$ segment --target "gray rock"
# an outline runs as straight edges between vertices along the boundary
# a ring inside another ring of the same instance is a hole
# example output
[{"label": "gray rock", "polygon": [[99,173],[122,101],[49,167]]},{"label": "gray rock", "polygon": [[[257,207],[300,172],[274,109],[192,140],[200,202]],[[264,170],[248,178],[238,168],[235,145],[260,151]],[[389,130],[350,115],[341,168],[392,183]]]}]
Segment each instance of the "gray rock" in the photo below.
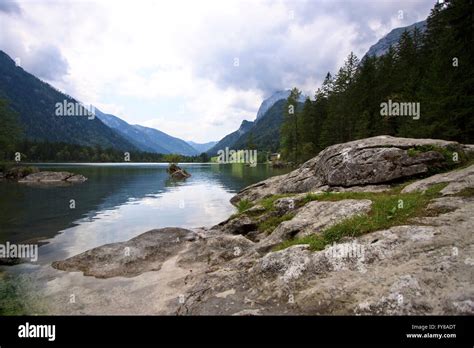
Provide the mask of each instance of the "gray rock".
[{"label": "gray rock", "polygon": [[171,164],[167,170],[167,171],[173,179],[185,179],[190,177],[191,175],[184,169],[175,164]]},{"label": "gray rock", "polygon": [[298,210],[297,214],[290,220],[282,222],[261,244],[264,251],[266,249],[296,236],[297,238],[319,233],[323,230],[344,220],[359,214],[365,214],[370,211],[372,203],[370,200],[351,200],[331,201],[313,201],[308,203]]},{"label": "gray rock", "polygon": [[35,167],[30,167],[18,166],[10,169],[4,174],[5,178],[11,180],[19,180],[33,173],[38,173],[39,169]]},{"label": "gray rock", "polygon": [[255,205],[245,211],[248,214],[257,215],[262,213],[266,211],[266,210],[262,205],[258,204]]},{"label": "gray rock", "polygon": [[441,183],[445,183],[449,184],[442,190],[441,189],[441,194],[446,195],[450,195],[458,193],[463,190],[469,188],[474,188],[474,165],[461,169],[435,175],[422,180],[419,180],[413,183],[406,186],[402,191],[402,193],[407,193],[417,191],[423,192],[435,185]]},{"label": "gray rock", "polygon": [[272,278],[279,277],[285,284],[300,277],[307,269],[311,261],[312,254],[308,249],[308,245],[298,245],[276,252],[269,253],[260,260],[256,267],[258,272],[262,273],[264,276]]},{"label": "gray rock", "polygon": [[84,176],[79,174],[75,174],[67,178],[66,181],[69,182],[73,183],[82,182],[86,181],[88,179]]},{"label": "gray rock", "polygon": [[244,235],[248,233],[257,229],[257,226],[255,222],[245,214],[243,214],[235,218],[226,221],[225,224],[220,224],[221,230],[226,233],[233,234],[239,234]]},{"label": "gray rock", "polygon": [[296,210],[298,206],[303,200],[306,195],[307,194],[302,194],[304,195],[300,195],[289,197],[285,197],[277,199],[273,204],[273,205],[276,209],[280,215]]},{"label": "gray rock", "polygon": [[133,277],[148,271],[156,271],[160,269],[163,262],[183,249],[187,242],[194,233],[192,231],[180,228],[163,228],[146,232],[126,242],[114,243],[101,246],[90,250],[62,261],[56,261],[51,264],[54,268],[65,271],[81,271],[85,275],[100,278],[107,278],[119,276],[128,277]]},{"label": "gray rock", "polygon": [[423,146],[430,145],[442,148],[448,148],[453,151],[463,152],[464,147],[458,143],[440,140],[400,138],[388,136],[379,136],[331,146],[322,151],[314,158],[306,162],[299,168],[285,175],[274,177],[247,187],[231,199],[232,204],[237,204],[240,200],[245,199],[252,201],[274,194],[297,193],[315,191],[324,186],[335,187],[347,187],[386,184],[402,179],[406,179],[423,174],[427,174],[430,170],[438,168],[446,164],[444,156],[436,151],[421,152],[410,156],[408,150],[417,146]]}]

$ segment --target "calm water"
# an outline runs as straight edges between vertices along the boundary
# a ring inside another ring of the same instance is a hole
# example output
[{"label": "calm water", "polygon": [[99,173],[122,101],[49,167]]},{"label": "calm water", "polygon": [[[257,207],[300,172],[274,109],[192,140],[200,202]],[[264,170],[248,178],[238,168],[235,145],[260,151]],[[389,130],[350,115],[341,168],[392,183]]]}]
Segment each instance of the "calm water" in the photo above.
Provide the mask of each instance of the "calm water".
[{"label": "calm water", "polygon": [[[274,175],[284,174],[285,170],[277,170],[262,164],[254,168],[238,164],[219,165],[215,164],[182,164],[193,176],[185,181],[172,181],[166,172],[167,164],[45,164],[38,167],[49,170],[63,170],[85,175],[89,179],[84,183],[61,187],[47,186],[30,186],[14,183],[0,183],[0,244],[7,241],[19,243],[33,242],[45,240],[49,243],[40,247],[40,262],[44,263],[70,256],[103,244],[127,240],[150,229],[170,226],[183,227],[211,226],[227,218],[235,209],[228,201],[238,191],[246,186]],[[75,209],[70,208],[71,200],[75,200]]]}]

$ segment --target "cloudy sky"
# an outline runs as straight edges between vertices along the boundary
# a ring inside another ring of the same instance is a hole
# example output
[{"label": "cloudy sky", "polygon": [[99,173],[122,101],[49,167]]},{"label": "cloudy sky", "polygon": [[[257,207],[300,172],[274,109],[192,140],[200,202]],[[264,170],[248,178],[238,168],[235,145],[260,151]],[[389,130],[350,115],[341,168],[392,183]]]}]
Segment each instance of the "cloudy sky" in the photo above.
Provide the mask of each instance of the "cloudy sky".
[{"label": "cloudy sky", "polygon": [[64,0],[0,0],[0,48],[13,58],[19,57],[23,68],[86,104],[93,104],[104,112],[115,114],[130,123],[153,127],[183,139],[201,142],[219,139],[238,128],[243,119],[254,120],[260,103],[275,91],[297,86],[311,97],[327,71],[335,72],[352,49],[361,58],[369,47],[393,28],[405,26],[426,18],[435,0],[303,0],[284,1],[272,0]]}]

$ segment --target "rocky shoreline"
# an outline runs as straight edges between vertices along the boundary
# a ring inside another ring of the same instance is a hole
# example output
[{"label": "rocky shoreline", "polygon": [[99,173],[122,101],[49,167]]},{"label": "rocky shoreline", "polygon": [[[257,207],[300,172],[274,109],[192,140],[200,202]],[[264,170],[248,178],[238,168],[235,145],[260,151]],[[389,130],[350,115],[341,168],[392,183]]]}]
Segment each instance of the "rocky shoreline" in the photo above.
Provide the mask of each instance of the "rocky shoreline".
[{"label": "rocky shoreline", "polygon": [[381,136],[331,146],[290,174],[274,177],[246,188],[231,199],[240,211],[212,228],[183,229],[173,227],[148,231],[128,241],[101,246],[64,260],[53,262],[52,266],[58,270],[83,273],[104,282],[114,278],[138,279],[148,274],[157,276],[161,281],[151,285],[160,302],[159,309],[151,310],[145,314],[195,315],[214,314],[220,315],[339,314],[353,315],[378,314],[474,314],[474,181],[473,146],[440,140],[399,138]]}]

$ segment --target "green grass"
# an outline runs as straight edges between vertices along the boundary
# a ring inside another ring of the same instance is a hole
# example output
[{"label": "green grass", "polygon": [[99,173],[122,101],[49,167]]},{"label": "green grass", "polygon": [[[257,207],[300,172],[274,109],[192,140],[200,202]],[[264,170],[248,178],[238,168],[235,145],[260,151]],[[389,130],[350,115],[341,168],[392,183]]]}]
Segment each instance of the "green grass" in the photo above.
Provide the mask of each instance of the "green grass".
[{"label": "green grass", "polygon": [[253,207],[253,203],[246,199],[239,201],[237,205],[238,213],[242,213],[247,210]]},{"label": "green grass", "polygon": [[280,198],[286,197],[292,195],[284,194],[279,194],[277,195],[273,195],[269,197],[261,199],[255,203],[254,203],[246,199],[244,199],[238,202],[236,206],[238,211],[239,212],[233,215],[233,216],[237,217],[238,216],[247,210],[256,205],[261,205],[265,210],[256,215],[260,215],[270,211],[274,211],[276,209],[273,205],[276,200]]},{"label": "green grass", "polygon": [[360,192],[326,193],[317,195],[313,194],[309,194],[307,199],[333,201],[345,199],[370,199],[372,203],[371,211],[367,214],[357,215],[343,221],[326,229],[319,234],[311,235],[303,238],[299,238],[286,241],[278,245],[274,250],[281,250],[293,245],[302,244],[309,244],[310,250],[322,250],[327,245],[338,241],[344,237],[356,237],[361,235],[379,230],[386,229],[394,226],[406,224],[410,219],[422,215],[427,205],[430,200],[439,196],[439,192],[447,185],[444,183],[433,186],[424,193],[417,192],[402,194],[398,189],[387,192],[374,193]]},{"label": "green grass", "polygon": [[[462,151],[458,151],[456,148],[448,146],[446,147],[442,147],[434,145],[419,145],[421,146],[416,146],[407,150],[407,154],[411,157],[415,157],[422,153],[431,151],[435,151],[443,155],[445,162],[444,168],[436,170],[436,172],[442,171],[447,169],[451,169],[462,164],[466,163],[469,159],[467,155]],[[455,161],[455,152],[457,155],[457,161]]]},{"label": "green grass", "polygon": [[288,196],[292,196],[295,194],[276,194],[278,195],[274,195],[262,199],[257,203],[264,207],[266,211],[271,211],[275,209],[274,204],[275,201],[281,198],[290,197]]}]

